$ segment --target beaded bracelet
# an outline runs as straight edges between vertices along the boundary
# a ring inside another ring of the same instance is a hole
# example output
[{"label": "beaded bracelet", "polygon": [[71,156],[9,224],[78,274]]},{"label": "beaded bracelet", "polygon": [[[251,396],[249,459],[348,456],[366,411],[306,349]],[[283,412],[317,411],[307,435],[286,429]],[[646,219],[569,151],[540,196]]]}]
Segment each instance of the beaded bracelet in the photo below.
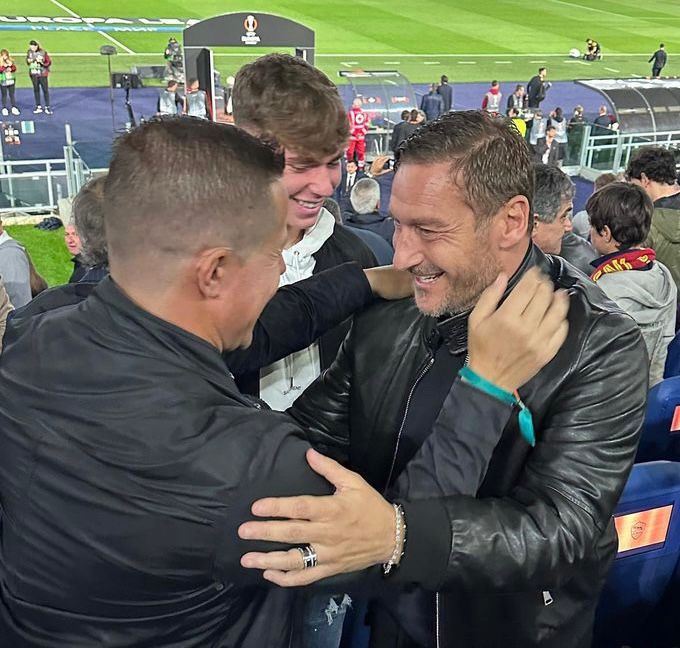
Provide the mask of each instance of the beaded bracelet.
[{"label": "beaded bracelet", "polygon": [[383,573],[386,577],[392,571],[393,567],[398,567],[405,550],[406,540],[406,521],[403,509],[400,504],[392,504],[395,512],[395,548],[388,562],[383,564]]}]

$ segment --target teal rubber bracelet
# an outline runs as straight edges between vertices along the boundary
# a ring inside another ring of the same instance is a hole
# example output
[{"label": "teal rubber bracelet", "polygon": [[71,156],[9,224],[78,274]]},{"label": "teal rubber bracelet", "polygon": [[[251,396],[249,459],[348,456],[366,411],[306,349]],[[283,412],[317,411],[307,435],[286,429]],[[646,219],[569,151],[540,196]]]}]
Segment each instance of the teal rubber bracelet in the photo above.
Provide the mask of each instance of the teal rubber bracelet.
[{"label": "teal rubber bracelet", "polygon": [[460,377],[464,382],[504,403],[519,407],[519,415],[518,415],[520,431],[523,437],[532,447],[535,446],[535,434],[532,416],[530,410],[522,401],[517,393],[512,393],[505,390],[492,383],[476,373],[468,366],[464,366],[459,372]]}]

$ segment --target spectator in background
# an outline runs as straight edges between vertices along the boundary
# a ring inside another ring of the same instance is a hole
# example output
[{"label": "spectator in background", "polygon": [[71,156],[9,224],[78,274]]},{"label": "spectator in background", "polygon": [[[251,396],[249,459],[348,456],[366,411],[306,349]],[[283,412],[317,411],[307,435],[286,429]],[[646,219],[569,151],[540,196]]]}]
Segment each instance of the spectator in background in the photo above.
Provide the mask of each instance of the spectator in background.
[{"label": "spectator in background", "polygon": [[0,353],[2,350],[2,343],[6,326],[7,319],[9,314],[13,309],[13,308],[1,277],[0,278]]},{"label": "spectator in background", "polygon": [[554,111],[550,114],[548,125],[554,127],[556,131],[555,139],[560,147],[560,160],[564,160],[567,154],[568,138],[567,130],[568,126],[567,122],[563,114],[561,107],[556,107]]},{"label": "spectator in background", "polygon": [[395,125],[391,136],[390,145],[390,150],[395,154],[398,147],[405,138],[412,132],[409,126],[410,116],[410,110],[404,110],[401,114],[401,121]]},{"label": "spectator in background", "polygon": [[[33,112],[36,114],[43,113],[52,115],[52,110],[50,104],[48,78],[52,62],[50,56],[40,45],[37,41],[31,39],[27,53],[26,61],[29,68],[29,74],[33,86],[35,105]],[[44,107],[41,105],[40,96],[41,88],[44,99]]]},{"label": "spectator in background", "polygon": [[435,83],[431,83],[429,92],[422,97],[420,108],[425,114],[428,122],[436,119],[444,112],[444,104],[442,96],[437,91],[437,87]]},{"label": "spectator in background", "polygon": [[389,206],[394,178],[394,161],[387,156],[379,156],[372,162],[369,172],[369,176],[377,181],[380,186],[380,204],[379,211],[382,216],[389,216]]},{"label": "spectator in background", "polygon": [[573,115],[570,119],[567,127],[568,143],[568,150],[567,155],[569,159],[578,160],[580,156],[580,152],[583,140],[585,123],[586,123],[583,106],[577,105],[574,109]]},{"label": "spectator in background", "polygon": [[368,115],[362,108],[363,100],[359,97],[355,97],[352,103],[352,106],[348,114],[350,129],[349,145],[347,149],[346,157],[348,162],[356,159],[359,170],[364,171],[365,163],[366,135],[368,131],[369,121]]},{"label": "spectator in background", "polygon": [[[574,215],[572,221],[572,231],[578,236],[586,241],[590,241],[591,223],[585,208]],[[617,175],[613,173],[601,173],[595,180],[593,184],[593,193],[610,183],[615,182],[619,179]]]},{"label": "spectator in background", "polygon": [[675,334],[677,299],[677,289],[669,269],[656,259],[655,250],[644,246],[651,225],[654,208],[651,200],[641,187],[621,182],[616,182],[607,185],[592,195],[586,205],[592,224],[591,240],[600,257],[592,264],[595,269],[591,277],[604,292],[636,321],[644,337],[650,361],[650,387],[662,381],[668,346]]},{"label": "spectator in background", "polygon": [[394,233],[394,224],[391,218],[381,215],[379,211],[381,199],[380,186],[374,178],[364,178],[356,183],[351,193],[350,199],[353,210],[347,216],[345,223],[349,228],[369,230],[379,235],[391,246]]},{"label": "spectator in background", "polygon": [[521,115],[526,108],[527,100],[525,88],[522,84],[517,84],[515,90],[508,98],[506,106],[506,111],[509,117],[511,108],[516,110],[518,115]]},{"label": "spectator in background", "polygon": [[534,212],[534,221],[533,240],[543,252],[561,256],[588,277],[592,271],[590,264],[597,256],[595,250],[585,241],[573,234],[569,229],[569,218],[573,208],[573,200],[575,193],[575,186],[569,177],[559,168],[537,163],[534,167],[535,179],[535,187],[533,204]]},{"label": "spectator in background", "polygon": [[160,91],[157,106],[157,114],[162,115],[176,115],[182,113],[183,103],[183,99],[177,91],[178,89],[178,84],[176,80],[171,80],[167,82],[166,88]]},{"label": "spectator in background", "polygon": [[530,122],[529,131],[529,143],[533,153],[535,154],[538,141],[544,139],[546,136],[548,122],[548,118],[543,116],[542,110],[538,109],[533,113],[533,118]]},{"label": "spectator in background", "polygon": [[654,212],[650,229],[645,244],[655,250],[657,259],[668,267],[677,285],[680,289],[680,187],[677,182],[676,164],[672,151],[659,147],[645,147],[638,150],[632,157],[626,169],[626,178],[629,182],[641,186],[653,202]]},{"label": "spectator in background", "polygon": [[19,308],[31,301],[32,297],[30,263],[25,249],[5,231],[0,219],[0,273],[10,300],[14,308]]},{"label": "spectator in background", "polygon": [[199,118],[206,119],[210,118],[207,96],[206,92],[200,89],[198,79],[193,78],[188,81],[186,88],[186,93],[184,99],[184,111],[186,115]]},{"label": "spectator in background", "polygon": [[366,176],[365,172],[359,169],[357,163],[353,158],[346,162],[340,182],[336,188],[335,193],[336,200],[340,206],[342,212],[351,211],[350,194],[353,187],[358,181]]},{"label": "spectator in background", "polygon": [[72,261],[74,269],[67,283],[76,283],[82,280],[88,269],[83,260],[81,255],[82,247],[81,241],[73,220],[64,227],[64,238],[65,244],[69,252],[72,256]]},{"label": "spectator in background", "polygon": [[658,50],[654,52],[648,61],[648,63],[653,63],[652,68],[652,78],[658,78],[662,70],[665,66],[667,62],[667,53],[665,49],[665,45],[661,43]]},{"label": "spectator in background", "polygon": [[0,90],[2,97],[2,116],[8,116],[11,110],[11,114],[16,116],[20,114],[20,110],[16,106],[15,94],[16,74],[16,64],[10,55],[7,49],[2,49],[0,52]]},{"label": "spectator in background", "polygon": [[81,282],[99,283],[108,273],[108,249],[104,225],[104,215],[103,194],[106,176],[100,176],[84,186],[76,196],[73,203],[72,217],[81,242],[81,257],[86,270]]},{"label": "spectator in background", "polygon": [[614,130],[614,124],[617,123],[614,117],[609,114],[607,105],[601,105],[599,109],[598,115],[593,122],[595,126],[592,131],[592,135],[609,135]]},{"label": "spectator in background", "polygon": [[453,88],[449,85],[448,78],[445,74],[441,76],[440,84],[437,90],[438,94],[442,97],[443,104],[442,108],[444,114],[451,111],[453,107]]},{"label": "spectator in background", "polygon": [[343,224],[342,214],[341,209],[337,201],[333,198],[329,198],[324,199],[323,208],[326,209],[334,218],[336,224],[341,225]]},{"label": "spectator in background", "polygon": [[483,98],[481,108],[487,112],[494,115],[500,114],[501,103],[502,99],[502,93],[500,89],[500,85],[497,80],[493,80],[489,89],[485,94]]},{"label": "spectator in background", "polygon": [[551,83],[546,82],[547,70],[544,66],[538,69],[538,74],[531,78],[527,85],[528,104],[528,108],[539,108],[541,103],[545,99],[547,91],[551,88]]},{"label": "spectator in background", "polygon": [[518,111],[515,107],[511,107],[508,111],[508,116],[516,127],[520,134],[523,138],[526,136],[527,128],[526,120],[520,117],[520,115]]},{"label": "spectator in background", "polygon": [[546,127],[545,137],[537,140],[535,148],[535,162],[541,162],[553,166],[561,166],[562,160],[562,149],[556,138],[557,131],[553,125]]}]

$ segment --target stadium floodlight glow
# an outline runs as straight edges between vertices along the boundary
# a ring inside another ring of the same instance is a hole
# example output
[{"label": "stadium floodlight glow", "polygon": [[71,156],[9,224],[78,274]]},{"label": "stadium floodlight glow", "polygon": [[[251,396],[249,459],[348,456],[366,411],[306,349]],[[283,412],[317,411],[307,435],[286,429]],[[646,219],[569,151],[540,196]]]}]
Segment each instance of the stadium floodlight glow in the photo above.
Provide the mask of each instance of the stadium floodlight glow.
[{"label": "stadium floodlight glow", "polygon": [[111,56],[116,55],[117,51],[116,47],[112,45],[104,45],[100,47],[100,54],[107,57],[108,69],[108,83],[110,94],[111,115],[112,123],[112,130],[115,134],[114,96],[113,91],[111,63]]}]

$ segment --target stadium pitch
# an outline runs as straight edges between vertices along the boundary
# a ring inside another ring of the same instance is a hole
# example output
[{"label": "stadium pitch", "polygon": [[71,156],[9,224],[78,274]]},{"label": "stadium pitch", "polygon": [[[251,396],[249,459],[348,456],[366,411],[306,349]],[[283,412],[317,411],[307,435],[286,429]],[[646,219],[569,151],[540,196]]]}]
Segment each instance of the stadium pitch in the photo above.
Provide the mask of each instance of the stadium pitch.
[{"label": "stadium pitch", "polygon": [[[424,0],[414,3],[375,0],[318,2],[314,0],[260,0],[255,4],[226,3],[222,0],[119,0],[115,3],[93,0],[24,0],[17,4],[0,6],[0,27],[8,25],[18,11],[26,22],[13,22],[11,30],[0,29],[0,47],[9,49],[21,64],[29,39],[37,39],[50,53],[54,61],[50,81],[52,86],[103,86],[107,84],[106,60],[98,54],[101,44],[115,44],[119,53],[112,62],[114,70],[127,72],[132,64],[163,64],[162,53],[169,36],[180,37],[180,31],[152,32],[111,31],[96,20],[83,27],[81,18],[144,18],[151,24],[154,19],[200,19],[228,11],[269,12],[300,21],[316,31],[318,66],[337,82],[340,69],[398,69],[416,84],[437,80],[441,74],[447,74],[452,82],[529,79],[540,65],[548,67],[550,79],[645,76],[651,71],[647,59],[662,41],[669,52],[669,63],[663,74],[680,74],[680,0],[671,0],[653,5],[635,0],[543,0],[540,4],[530,0]],[[242,63],[267,51],[258,47],[234,50],[215,50],[216,66],[223,76],[234,74]],[[604,55],[603,61],[591,62],[568,58],[570,48],[583,49],[587,37],[600,41]]]}]

